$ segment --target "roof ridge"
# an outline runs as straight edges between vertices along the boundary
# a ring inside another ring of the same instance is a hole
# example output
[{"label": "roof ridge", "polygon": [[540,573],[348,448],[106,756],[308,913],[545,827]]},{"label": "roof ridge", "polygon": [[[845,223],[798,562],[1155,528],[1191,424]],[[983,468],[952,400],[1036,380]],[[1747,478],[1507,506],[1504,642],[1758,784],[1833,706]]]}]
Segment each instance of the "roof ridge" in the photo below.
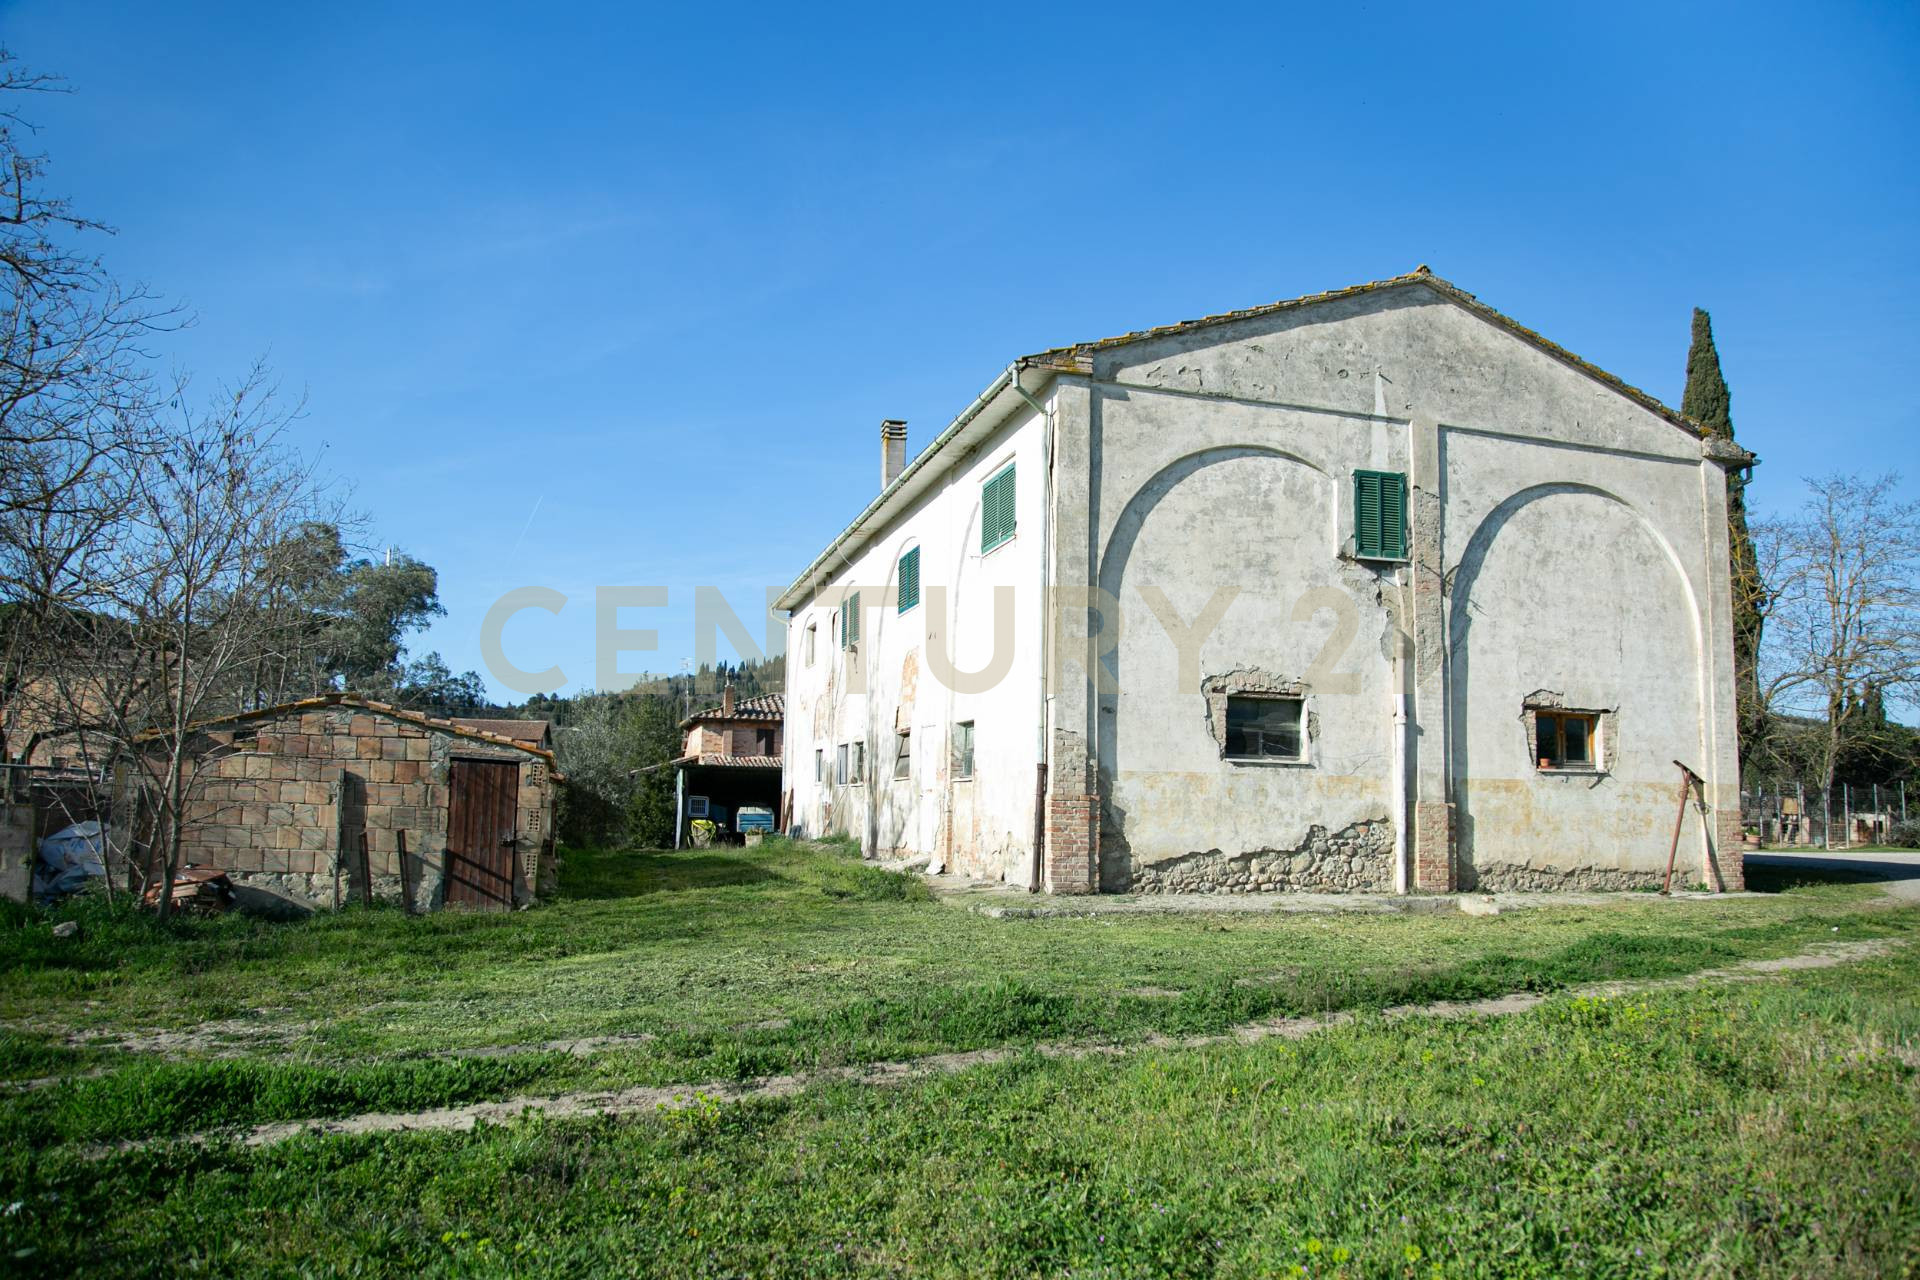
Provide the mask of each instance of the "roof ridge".
[{"label": "roof ridge", "polygon": [[1710,433],[1696,420],[1499,311],[1461,287],[1434,273],[1424,262],[1408,273],[1339,288],[1129,332],[1096,340],[1052,348],[1020,358],[1021,365],[1058,364],[1061,357],[1079,357],[1133,343],[1343,299],[1381,290],[1421,284],[1548,353],[1553,357],[1638,402],[1647,409],[1703,439]]},{"label": "roof ridge", "polygon": [[[367,710],[396,719],[429,727],[458,736],[510,747],[539,756],[552,763],[556,758],[552,751],[501,735],[460,725],[450,718],[435,717],[349,692],[331,691],[321,695],[190,722],[183,731],[189,733],[275,715],[342,705]],[[165,737],[165,730],[153,729],[136,736],[134,742],[149,742]]]}]

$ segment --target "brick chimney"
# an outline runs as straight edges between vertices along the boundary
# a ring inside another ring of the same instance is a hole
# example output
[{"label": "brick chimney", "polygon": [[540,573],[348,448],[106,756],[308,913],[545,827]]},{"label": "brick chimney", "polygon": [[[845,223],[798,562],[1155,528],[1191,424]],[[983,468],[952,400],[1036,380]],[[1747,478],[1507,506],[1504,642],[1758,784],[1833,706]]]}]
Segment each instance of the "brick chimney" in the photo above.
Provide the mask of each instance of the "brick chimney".
[{"label": "brick chimney", "polygon": [[729,717],[733,716],[735,709],[735,698],[733,686],[730,681],[723,689],[723,697],[721,709],[722,716]]},{"label": "brick chimney", "polygon": [[905,421],[888,419],[881,423],[881,482],[883,490],[892,484],[904,468],[906,460],[907,425]]}]

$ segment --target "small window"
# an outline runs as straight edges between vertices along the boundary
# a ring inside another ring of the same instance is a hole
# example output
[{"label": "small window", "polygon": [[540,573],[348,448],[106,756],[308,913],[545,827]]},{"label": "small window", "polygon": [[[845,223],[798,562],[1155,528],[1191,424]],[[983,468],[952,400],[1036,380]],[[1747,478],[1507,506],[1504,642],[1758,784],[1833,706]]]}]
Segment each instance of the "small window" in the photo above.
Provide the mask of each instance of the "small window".
[{"label": "small window", "polygon": [[1535,713],[1537,767],[1542,770],[1562,769],[1589,770],[1595,767],[1595,716],[1589,713],[1574,713],[1541,711]]},{"label": "small window", "polygon": [[896,749],[892,775],[895,780],[903,780],[909,778],[911,773],[911,740],[910,731],[901,731],[896,736]]},{"label": "small window", "polygon": [[257,746],[258,734],[258,726],[247,726],[236,728],[232,734],[232,745],[237,748],[252,748]]},{"label": "small window", "polygon": [[1246,696],[1229,696],[1226,702],[1226,756],[1230,759],[1299,761],[1303,759],[1303,701],[1297,698]]},{"label": "small window", "polygon": [[824,748],[816,748],[815,759],[814,779],[816,783],[824,782]]},{"label": "small window", "polygon": [[839,628],[840,646],[843,650],[855,648],[859,641],[860,619],[860,595],[857,591],[850,594],[840,605],[840,623]]},{"label": "small window", "polygon": [[755,749],[755,754],[762,756],[771,756],[775,754],[775,731],[771,728],[754,729]]},{"label": "small window", "polygon": [[1016,489],[1015,466],[1010,463],[983,486],[981,513],[981,550],[984,554],[1014,537],[1016,525]]},{"label": "small window", "polygon": [[916,546],[901,557],[898,567],[898,601],[897,612],[903,614],[917,605],[920,599],[919,569],[920,549]]},{"label": "small window", "polygon": [[955,779],[969,779],[973,777],[975,758],[975,725],[973,721],[955,723],[953,738],[953,771]]},{"label": "small window", "polygon": [[1355,474],[1354,526],[1355,555],[1361,558],[1384,559],[1402,559],[1406,558],[1405,529],[1406,483],[1404,474],[1358,470]]},{"label": "small window", "polygon": [[850,745],[850,780],[851,785],[859,786],[864,784],[865,761],[865,742],[855,742]]},{"label": "small window", "polygon": [[840,744],[836,749],[836,784],[842,786],[847,785],[849,780],[848,757],[849,747],[845,744]]},{"label": "small window", "polygon": [[817,629],[817,622],[811,622],[807,627],[805,639],[805,664],[810,667],[814,664],[816,653]]}]

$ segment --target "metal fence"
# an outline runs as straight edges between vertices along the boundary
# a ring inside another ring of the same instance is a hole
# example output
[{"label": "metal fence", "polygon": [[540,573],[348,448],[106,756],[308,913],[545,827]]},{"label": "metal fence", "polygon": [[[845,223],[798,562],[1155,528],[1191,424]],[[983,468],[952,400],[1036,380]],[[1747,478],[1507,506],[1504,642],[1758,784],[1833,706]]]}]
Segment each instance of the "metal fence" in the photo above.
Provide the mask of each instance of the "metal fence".
[{"label": "metal fence", "polygon": [[[1846,848],[1887,844],[1896,829],[1910,823],[1909,813],[1920,818],[1920,785],[1909,786],[1908,782],[1861,787],[1839,784],[1829,793],[1823,795],[1817,783],[1810,787],[1800,781],[1779,780],[1742,792],[1742,823],[1749,837],[1756,837],[1762,846]],[[1908,809],[1911,790],[1913,807]]]}]

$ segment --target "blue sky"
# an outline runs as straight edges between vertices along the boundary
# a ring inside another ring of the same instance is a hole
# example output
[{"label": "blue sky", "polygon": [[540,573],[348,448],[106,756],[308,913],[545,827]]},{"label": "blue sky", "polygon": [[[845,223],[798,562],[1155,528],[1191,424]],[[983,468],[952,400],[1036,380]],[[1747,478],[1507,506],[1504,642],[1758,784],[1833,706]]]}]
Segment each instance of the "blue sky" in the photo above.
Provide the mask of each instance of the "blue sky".
[{"label": "blue sky", "polygon": [[538,582],[571,597],[560,617],[523,613],[506,635],[513,660],[591,683],[594,584],[666,584],[674,604],[624,622],[657,628],[662,649],[625,665],[671,671],[692,652],[693,585],[714,583],[746,618],[768,584],[785,584],[873,494],[878,420],[906,417],[917,450],[1017,353],[1395,274],[1422,263],[1585,357],[1677,405],[1693,305],[1712,310],[1741,441],[1764,457],[1752,496],[1761,510],[1794,502],[1804,474],[1895,469],[1920,482],[1920,296],[1910,279],[1920,232],[1920,10],[1910,4],[1509,6],[954,7],[923,17],[902,6],[768,9],[639,6],[109,4],[31,0],[0,4],[0,38],[32,67],[64,74],[76,92],[37,107],[55,186],[120,233],[102,246],[112,268],[192,307],[199,321],[164,353],[211,382],[264,355],[308,408],[299,430],[373,517],[372,536],[436,565],[448,615],[414,645],[477,669],[481,615],[505,589]]}]

